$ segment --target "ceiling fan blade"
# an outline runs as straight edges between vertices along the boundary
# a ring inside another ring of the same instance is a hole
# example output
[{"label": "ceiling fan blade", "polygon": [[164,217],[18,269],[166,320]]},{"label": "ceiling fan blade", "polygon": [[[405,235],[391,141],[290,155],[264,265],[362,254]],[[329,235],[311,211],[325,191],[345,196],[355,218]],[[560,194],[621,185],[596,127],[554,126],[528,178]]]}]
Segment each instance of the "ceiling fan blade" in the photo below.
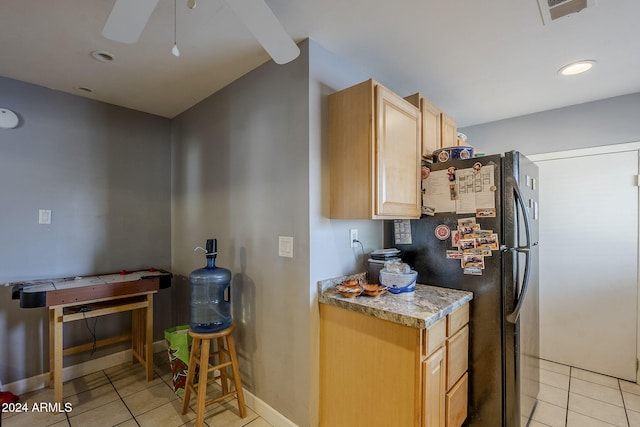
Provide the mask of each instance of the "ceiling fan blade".
[{"label": "ceiling fan blade", "polygon": [[225,0],[226,4],[232,9],[276,63],[283,64],[290,62],[298,56],[300,52],[298,47],[287,33],[282,25],[275,16],[264,0]]},{"label": "ceiling fan blade", "polygon": [[112,10],[103,29],[102,34],[105,38],[115,41],[130,44],[137,42],[147,22],[157,5],[159,0],[116,0]]}]

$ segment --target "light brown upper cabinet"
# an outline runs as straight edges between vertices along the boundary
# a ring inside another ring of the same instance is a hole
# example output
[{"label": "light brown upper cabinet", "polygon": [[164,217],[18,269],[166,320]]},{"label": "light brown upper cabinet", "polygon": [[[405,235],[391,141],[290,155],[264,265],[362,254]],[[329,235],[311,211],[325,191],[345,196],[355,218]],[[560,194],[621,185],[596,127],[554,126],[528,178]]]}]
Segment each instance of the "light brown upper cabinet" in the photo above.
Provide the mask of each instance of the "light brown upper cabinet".
[{"label": "light brown upper cabinet", "polygon": [[396,219],[419,218],[421,201],[420,182],[421,118],[419,109],[375,81],[369,80],[335,93],[329,96],[330,156],[330,217],[338,219]]},{"label": "light brown upper cabinet", "polygon": [[441,127],[441,119],[442,113],[438,107],[422,96],[418,93],[404,98],[413,105],[420,108],[422,119],[422,147],[421,154],[423,158],[431,158],[434,150],[442,148]]},{"label": "light brown upper cabinet", "polygon": [[444,147],[455,146],[459,145],[457,138],[457,126],[455,120],[442,111],[434,104],[426,98],[418,93],[403,98],[420,109],[422,120],[422,135],[421,133],[422,144],[421,154],[423,158],[431,159],[434,151]]},{"label": "light brown upper cabinet", "polygon": [[455,120],[449,116],[442,112],[441,120],[442,126],[442,147],[458,146],[457,129],[457,125]]}]

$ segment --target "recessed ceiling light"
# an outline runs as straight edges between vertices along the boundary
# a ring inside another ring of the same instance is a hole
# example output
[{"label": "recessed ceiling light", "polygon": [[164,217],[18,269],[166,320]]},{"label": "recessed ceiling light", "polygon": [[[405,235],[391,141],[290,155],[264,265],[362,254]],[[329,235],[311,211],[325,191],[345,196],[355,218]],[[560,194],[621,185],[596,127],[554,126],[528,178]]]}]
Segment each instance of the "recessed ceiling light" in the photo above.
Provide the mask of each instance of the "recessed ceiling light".
[{"label": "recessed ceiling light", "polygon": [[78,92],[87,93],[93,93],[93,89],[83,86],[78,86],[73,88]]},{"label": "recessed ceiling light", "polygon": [[595,60],[580,60],[582,61],[577,61],[566,65],[559,69],[558,73],[565,76],[569,76],[578,74],[583,73],[591,69],[596,62]]},{"label": "recessed ceiling light", "polygon": [[106,51],[100,50],[96,50],[91,52],[91,56],[98,61],[103,62],[111,62],[115,60],[115,56],[112,54]]}]

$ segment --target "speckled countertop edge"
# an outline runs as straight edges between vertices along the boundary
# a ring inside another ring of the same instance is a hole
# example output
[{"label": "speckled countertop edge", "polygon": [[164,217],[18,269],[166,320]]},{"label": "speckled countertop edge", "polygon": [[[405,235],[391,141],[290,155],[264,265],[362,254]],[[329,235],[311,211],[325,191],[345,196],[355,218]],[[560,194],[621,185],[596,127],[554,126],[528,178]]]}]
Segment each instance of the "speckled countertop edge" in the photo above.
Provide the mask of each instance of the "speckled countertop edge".
[{"label": "speckled countertop edge", "polygon": [[412,293],[396,294],[387,293],[375,298],[364,296],[360,296],[353,298],[344,298],[334,287],[346,279],[364,277],[365,273],[361,273],[318,281],[318,302],[332,305],[408,326],[423,329],[428,327],[457,308],[472,300],[473,296],[471,292],[420,284],[416,284],[416,291]]}]

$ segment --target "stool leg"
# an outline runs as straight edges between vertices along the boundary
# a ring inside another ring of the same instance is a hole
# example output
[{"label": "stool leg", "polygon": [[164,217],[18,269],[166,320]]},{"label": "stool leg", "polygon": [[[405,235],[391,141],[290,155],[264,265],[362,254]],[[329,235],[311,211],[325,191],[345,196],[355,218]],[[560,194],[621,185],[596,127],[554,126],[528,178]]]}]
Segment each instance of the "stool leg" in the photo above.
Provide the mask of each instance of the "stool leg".
[{"label": "stool leg", "polygon": [[205,339],[201,341],[200,362],[200,367],[197,396],[197,411],[196,426],[199,427],[203,426],[204,422],[204,417],[206,397],[206,392],[208,377],[208,365],[210,346],[210,339]]},{"label": "stool leg", "polygon": [[197,364],[197,351],[200,346],[200,338],[193,338],[192,346],[189,360],[187,378],[186,378],[184,395],[183,396],[183,402],[182,415],[186,414],[189,405],[191,389],[195,375],[196,368]]},{"label": "stool leg", "polygon": [[231,333],[227,337],[227,342],[232,363],[233,376],[238,400],[238,405],[240,413],[241,418],[246,418],[246,410],[244,397],[240,374],[235,348],[233,336]]},{"label": "stool leg", "polygon": [[[224,367],[219,370],[220,372],[221,385],[223,394],[227,394],[229,389],[228,382],[227,372],[227,368]],[[224,338],[222,337],[217,339],[218,355],[219,360],[219,364],[222,364],[226,362],[226,359],[224,351],[225,347],[224,342]]]}]

